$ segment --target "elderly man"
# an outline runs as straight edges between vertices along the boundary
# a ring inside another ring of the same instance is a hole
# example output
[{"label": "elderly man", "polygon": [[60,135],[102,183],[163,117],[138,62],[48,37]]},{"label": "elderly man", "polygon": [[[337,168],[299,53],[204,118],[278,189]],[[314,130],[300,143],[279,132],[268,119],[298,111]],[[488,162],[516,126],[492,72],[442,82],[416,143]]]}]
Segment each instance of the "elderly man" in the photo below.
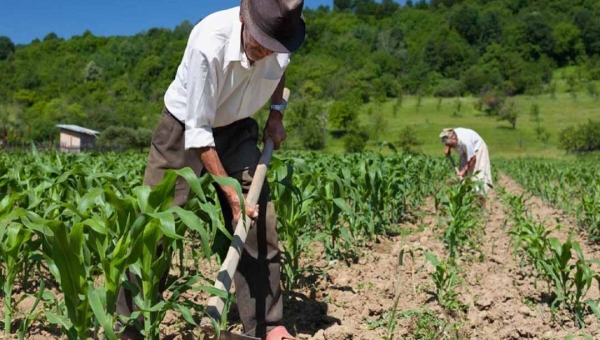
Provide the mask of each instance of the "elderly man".
[{"label": "elderly man", "polygon": [[[258,147],[259,129],[257,122],[251,117],[271,98],[270,114],[262,135],[272,137],[276,150],[287,136],[282,123],[285,106],[282,98],[285,78],[285,70],[289,63],[289,54],[300,47],[305,37],[305,23],[302,17],[303,0],[241,0],[241,6],[210,15],[197,24],[192,31],[182,60],[175,77],[164,97],[165,106],[159,123],[154,133],[145,171],[144,183],[153,187],[160,182],[166,170],[191,167],[199,177],[204,171],[216,176],[237,178],[246,194],[251,184],[253,171],[261,157]],[[282,295],[280,285],[280,255],[274,207],[270,199],[268,185],[265,185],[257,207],[246,206],[246,214],[255,220],[248,234],[243,254],[234,279],[238,306],[245,332],[249,335],[269,340],[292,339],[280,322],[282,318]],[[236,222],[241,216],[241,205],[234,187],[220,186],[218,191],[225,220],[232,232]],[[122,289],[119,295],[117,313],[129,316],[134,309],[130,291]],[[189,186],[181,178],[176,185],[174,205],[184,206],[188,198]],[[123,333],[123,339],[142,339],[138,331],[129,327]],[[135,277],[129,275],[130,280],[135,281]]]},{"label": "elderly man", "polygon": [[460,180],[467,174],[475,174],[475,178],[484,184],[478,189],[478,193],[482,196],[482,202],[486,203],[484,197],[487,192],[487,188],[492,185],[492,178],[491,169],[487,145],[478,133],[473,130],[464,128],[446,128],[441,132],[440,136],[442,143],[446,145],[445,153],[448,157],[453,147],[460,156],[460,168],[457,174]]}]

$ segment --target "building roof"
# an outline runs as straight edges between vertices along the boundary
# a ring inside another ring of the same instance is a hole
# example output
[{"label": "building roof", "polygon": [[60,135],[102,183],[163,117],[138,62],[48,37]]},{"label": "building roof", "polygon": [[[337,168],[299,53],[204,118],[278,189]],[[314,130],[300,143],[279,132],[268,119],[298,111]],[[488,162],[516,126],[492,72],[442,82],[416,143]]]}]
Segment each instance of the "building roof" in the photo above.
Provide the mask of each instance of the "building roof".
[{"label": "building roof", "polygon": [[62,125],[60,124],[55,126],[60,128],[68,130],[81,133],[95,136],[99,134],[100,134],[100,132],[82,127],[75,125]]}]

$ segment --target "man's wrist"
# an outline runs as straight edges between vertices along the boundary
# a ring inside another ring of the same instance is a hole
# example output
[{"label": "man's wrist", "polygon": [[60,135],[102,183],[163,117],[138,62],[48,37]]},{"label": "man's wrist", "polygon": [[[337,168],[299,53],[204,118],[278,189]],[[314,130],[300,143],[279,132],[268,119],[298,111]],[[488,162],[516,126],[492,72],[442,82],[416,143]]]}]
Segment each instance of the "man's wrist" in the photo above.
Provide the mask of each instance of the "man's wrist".
[{"label": "man's wrist", "polygon": [[283,113],[279,111],[275,110],[270,110],[269,119],[269,120],[273,120],[282,121],[283,117]]},{"label": "man's wrist", "polygon": [[225,194],[230,204],[235,202],[239,202],[239,197],[234,187],[228,186],[221,186],[221,188]]},{"label": "man's wrist", "polygon": [[284,100],[282,100],[282,102],[278,104],[272,103],[270,106],[270,110],[272,111],[276,111],[283,115],[286,109],[287,105],[286,101]]}]

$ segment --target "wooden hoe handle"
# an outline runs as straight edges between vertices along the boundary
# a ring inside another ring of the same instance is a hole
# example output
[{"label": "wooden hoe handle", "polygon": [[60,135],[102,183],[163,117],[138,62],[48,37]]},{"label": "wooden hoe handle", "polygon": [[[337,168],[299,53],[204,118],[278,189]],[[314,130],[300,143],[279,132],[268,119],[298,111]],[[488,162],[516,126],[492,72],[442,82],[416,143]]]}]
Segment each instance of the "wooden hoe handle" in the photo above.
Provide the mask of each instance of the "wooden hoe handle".
[{"label": "wooden hoe handle", "polygon": [[[244,218],[240,218],[235,229],[232,242],[225,259],[221,266],[213,288],[229,292],[244,246],[248,231],[251,226],[252,221],[242,210],[242,214]],[[274,148],[274,144],[272,138],[267,136],[260,159],[255,171],[249,192],[246,198],[246,203],[250,206],[255,206],[258,202],[266,176],[267,170]],[[206,312],[215,321],[220,322],[225,305],[225,299],[215,296],[210,296]],[[289,100],[290,91],[286,88],[283,95],[285,101]],[[209,326],[205,323],[211,320],[203,320],[203,326]]]}]

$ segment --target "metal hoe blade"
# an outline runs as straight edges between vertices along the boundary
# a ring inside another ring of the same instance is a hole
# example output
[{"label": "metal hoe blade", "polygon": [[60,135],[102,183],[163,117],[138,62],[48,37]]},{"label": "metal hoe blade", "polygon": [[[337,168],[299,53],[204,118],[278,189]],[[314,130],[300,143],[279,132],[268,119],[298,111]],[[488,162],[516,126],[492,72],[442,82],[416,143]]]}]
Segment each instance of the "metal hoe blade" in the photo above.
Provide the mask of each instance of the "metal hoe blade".
[{"label": "metal hoe blade", "polygon": [[258,338],[246,335],[232,333],[230,332],[221,332],[220,336],[220,340],[260,340],[262,339]]}]

